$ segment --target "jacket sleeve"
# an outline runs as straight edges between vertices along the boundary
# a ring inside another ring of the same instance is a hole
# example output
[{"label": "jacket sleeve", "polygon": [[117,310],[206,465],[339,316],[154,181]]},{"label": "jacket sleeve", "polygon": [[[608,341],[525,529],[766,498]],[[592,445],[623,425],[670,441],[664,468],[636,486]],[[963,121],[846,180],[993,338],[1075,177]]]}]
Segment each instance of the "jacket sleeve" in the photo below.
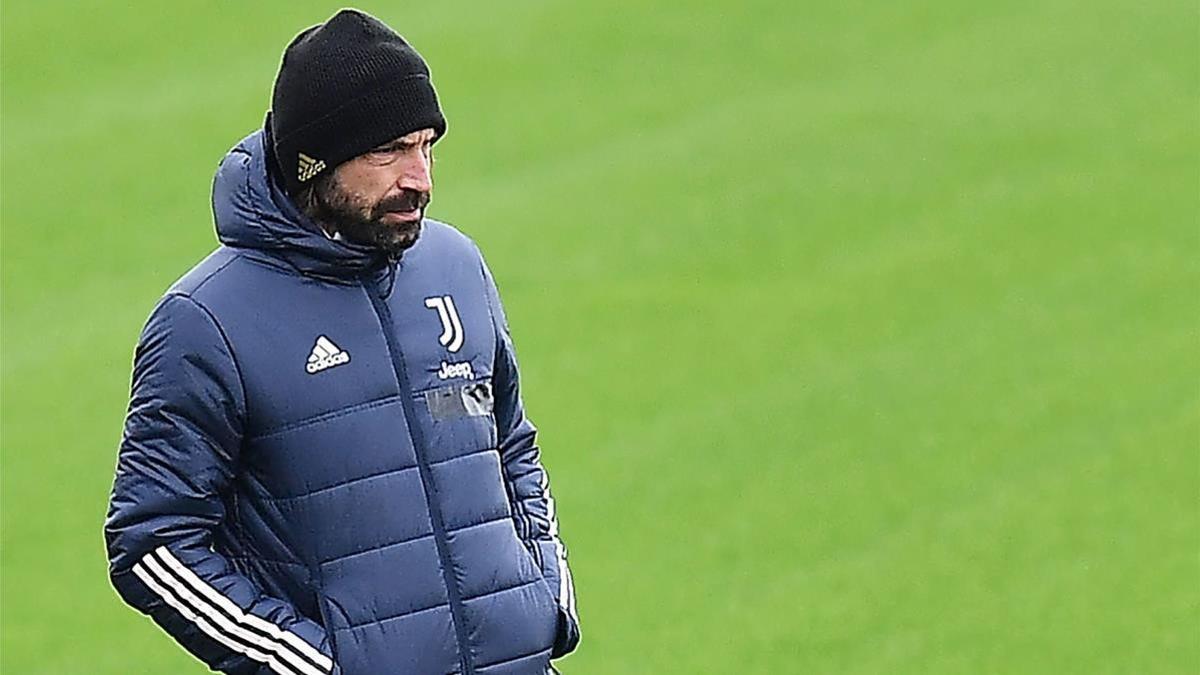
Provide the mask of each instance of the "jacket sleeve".
[{"label": "jacket sleeve", "polygon": [[115,480],[105,527],[111,582],[125,602],[149,616],[186,649],[214,670],[235,674],[324,675],[335,672],[323,628],[283,601],[263,595],[255,584],[212,548],[213,532],[225,517],[222,497],[229,487],[242,440],[245,399],[239,374],[226,339],[207,310],[186,295],[168,294],[153,311],[136,348],[131,399],[118,456]]},{"label": "jacket sleeve", "polygon": [[494,408],[500,453],[517,532],[533,555],[552,591],[559,606],[558,632],[552,655],[556,658],[574,651],[581,637],[576,607],[574,586],[567,560],[567,550],[560,537],[554,499],[551,494],[547,473],[540,459],[540,451],[536,441],[536,428],[525,415],[520,393],[518,368],[513,344],[507,322],[494,280],[485,263],[481,262],[488,294],[488,300],[496,333],[497,349],[493,374]]}]

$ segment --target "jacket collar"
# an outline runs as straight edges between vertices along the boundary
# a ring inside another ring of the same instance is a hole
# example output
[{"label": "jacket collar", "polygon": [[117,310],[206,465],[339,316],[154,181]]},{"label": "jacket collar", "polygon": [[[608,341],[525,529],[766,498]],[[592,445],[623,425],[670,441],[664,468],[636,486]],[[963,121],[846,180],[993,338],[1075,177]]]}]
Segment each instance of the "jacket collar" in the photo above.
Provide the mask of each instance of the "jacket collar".
[{"label": "jacket collar", "polygon": [[300,273],[329,280],[348,282],[374,275],[389,266],[387,256],[374,248],[328,237],[318,225],[302,213],[268,169],[267,138],[262,128],[242,140],[225,155],[214,177],[212,203],[217,237],[226,246],[260,250],[281,258]]}]

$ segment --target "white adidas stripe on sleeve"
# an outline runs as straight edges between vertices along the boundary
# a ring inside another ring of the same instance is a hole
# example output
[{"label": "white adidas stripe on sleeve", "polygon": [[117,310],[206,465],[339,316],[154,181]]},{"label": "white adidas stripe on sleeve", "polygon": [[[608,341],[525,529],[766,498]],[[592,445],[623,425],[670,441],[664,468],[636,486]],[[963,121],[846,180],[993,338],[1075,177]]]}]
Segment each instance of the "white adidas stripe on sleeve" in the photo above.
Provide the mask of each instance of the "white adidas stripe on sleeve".
[{"label": "white adidas stripe on sleeve", "polygon": [[559,594],[560,604],[564,607],[575,624],[579,624],[576,608],[573,579],[566,558],[566,551],[559,536],[559,532],[556,509],[556,504],[551,494],[546,471],[544,469],[538,484],[546,498],[547,506],[547,517],[549,521],[548,534],[554,543],[556,567],[559,573]]},{"label": "white adidas stripe on sleeve", "polygon": [[[184,565],[165,546],[147,554],[133,570],[157,595],[212,637],[226,646],[255,660],[269,665],[281,675],[328,675],[333,666],[332,661],[297,635],[243,610]],[[187,608],[189,603],[197,612]]]},{"label": "white adidas stripe on sleeve", "polygon": [[291,645],[303,656],[325,670],[331,670],[333,665],[331,660],[297,635],[289,631],[285,631],[264,619],[243,611],[234,603],[185,566],[164,546],[156,550],[164,561],[189,583],[243,623],[260,630],[277,639],[281,639]]},{"label": "white adidas stripe on sleeve", "polygon": [[300,675],[279,661],[274,655],[261,652],[233,639],[213,626],[206,618],[197,614],[165,588],[153,577],[141,563],[136,563],[132,571],[157,595],[166,603],[215,641],[236,652],[244,655],[256,661],[267,664],[270,668],[281,675]]}]

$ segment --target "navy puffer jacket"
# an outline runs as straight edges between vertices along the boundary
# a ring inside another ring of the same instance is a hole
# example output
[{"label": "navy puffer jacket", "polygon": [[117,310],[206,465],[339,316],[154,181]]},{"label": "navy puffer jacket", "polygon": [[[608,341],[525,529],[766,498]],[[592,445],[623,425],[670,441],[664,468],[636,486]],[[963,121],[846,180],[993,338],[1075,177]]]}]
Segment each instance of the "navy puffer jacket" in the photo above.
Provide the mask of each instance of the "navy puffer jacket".
[{"label": "navy puffer jacket", "polygon": [[291,675],[498,674],[545,673],[550,659],[572,651],[579,639],[572,581],[533,427],[523,413],[513,348],[495,285],[474,243],[450,226],[426,219],[419,242],[394,265],[370,249],[327,238],[268,178],[262,131],[248,137],[226,156],[215,178],[213,204],[221,246],[175,284],[154,309],[136,348],[132,393],[105,530],[113,585],[127,602],[150,616],[193,654],[219,672]]}]

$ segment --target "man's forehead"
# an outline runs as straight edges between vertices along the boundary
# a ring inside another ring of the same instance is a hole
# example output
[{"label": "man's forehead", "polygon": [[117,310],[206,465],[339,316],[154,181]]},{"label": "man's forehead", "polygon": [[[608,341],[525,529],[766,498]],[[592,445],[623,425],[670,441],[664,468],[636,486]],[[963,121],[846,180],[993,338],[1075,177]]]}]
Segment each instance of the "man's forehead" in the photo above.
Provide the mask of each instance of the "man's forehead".
[{"label": "man's forehead", "polygon": [[432,128],[424,128],[387,141],[380,145],[388,145],[398,143],[418,143],[432,138],[436,135],[436,131]]}]

